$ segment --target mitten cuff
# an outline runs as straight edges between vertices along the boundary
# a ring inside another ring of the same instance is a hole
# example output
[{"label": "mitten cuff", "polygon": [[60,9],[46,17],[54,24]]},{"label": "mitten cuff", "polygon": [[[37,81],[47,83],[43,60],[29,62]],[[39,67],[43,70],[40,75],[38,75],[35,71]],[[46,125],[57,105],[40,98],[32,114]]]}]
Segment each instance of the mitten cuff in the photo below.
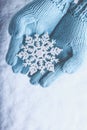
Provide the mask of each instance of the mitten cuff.
[{"label": "mitten cuff", "polygon": [[75,0],[50,0],[53,2],[58,4],[65,1],[66,2],[71,2]]},{"label": "mitten cuff", "polygon": [[54,5],[62,12],[65,14],[69,8],[70,4],[73,0],[50,0],[53,4]]},{"label": "mitten cuff", "polygon": [[84,21],[87,22],[87,0],[83,0],[83,1],[78,3],[77,5],[73,3],[72,4],[70,10],[70,12],[73,16],[78,18],[84,22]]},{"label": "mitten cuff", "polygon": [[61,4],[65,4],[70,3],[75,0],[49,0],[58,7],[62,6],[61,5]]}]

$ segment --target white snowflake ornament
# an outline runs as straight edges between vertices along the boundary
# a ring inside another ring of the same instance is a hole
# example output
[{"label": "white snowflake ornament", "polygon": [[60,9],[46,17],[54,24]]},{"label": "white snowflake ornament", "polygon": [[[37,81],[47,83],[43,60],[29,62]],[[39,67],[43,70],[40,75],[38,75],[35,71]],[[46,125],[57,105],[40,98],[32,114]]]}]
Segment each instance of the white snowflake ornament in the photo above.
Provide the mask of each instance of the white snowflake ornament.
[{"label": "white snowflake ornament", "polygon": [[35,36],[33,37],[27,35],[25,38],[25,42],[24,45],[21,46],[20,50],[17,55],[17,57],[21,59],[23,62],[23,66],[25,67],[29,67],[29,72],[27,72],[31,75],[35,74],[37,71],[41,71],[40,72],[42,75],[46,70],[54,72],[54,67],[55,63],[58,63],[59,61],[58,57],[59,53],[63,50],[61,48],[60,50],[57,46],[56,48],[56,41],[52,39],[51,41],[50,38],[48,34],[49,33],[46,33],[44,34],[41,36],[40,36],[37,34],[33,35]]}]

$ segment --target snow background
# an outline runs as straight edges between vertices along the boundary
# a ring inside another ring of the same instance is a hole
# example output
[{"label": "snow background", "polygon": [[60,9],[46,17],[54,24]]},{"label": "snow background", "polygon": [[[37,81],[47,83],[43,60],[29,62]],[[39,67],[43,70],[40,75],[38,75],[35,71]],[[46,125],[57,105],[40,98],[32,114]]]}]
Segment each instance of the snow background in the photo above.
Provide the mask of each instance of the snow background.
[{"label": "snow background", "polygon": [[34,86],[29,83],[29,81],[28,77],[21,74],[14,74],[12,71],[10,66],[6,64],[5,58],[9,45],[10,37],[8,33],[8,28],[9,22],[13,15],[14,14],[21,8],[29,2],[29,0],[6,0],[0,0],[0,53],[0,130],[87,130],[87,62],[85,61],[83,65],[79,70],[79,71],[74,74],[70,75],[66,74],[61,77],[53,83],[50,87],[46,88],[43,88],[39,86]]}]

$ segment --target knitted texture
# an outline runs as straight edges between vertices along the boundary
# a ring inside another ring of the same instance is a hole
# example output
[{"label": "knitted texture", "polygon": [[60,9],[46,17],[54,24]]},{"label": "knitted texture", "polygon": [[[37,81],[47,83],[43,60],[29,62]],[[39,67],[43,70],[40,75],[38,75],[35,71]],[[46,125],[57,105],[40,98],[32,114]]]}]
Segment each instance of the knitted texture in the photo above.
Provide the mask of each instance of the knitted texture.
[{"label": "knitted texture", "polygon": [[71,14],[75,17],[80,18],[78,19],[82,21],[85,22],[83,21],[87,22],[87,0],[82,0],[84,1],[80,2],[76,5],[72,4],[70,11]]},{"label": "knitted texture", "polygon": [[[75,8],[71,6],[71,9],[69,9],[73,11],[68,11],[68,13],[64,17],[61,22],[56,28],[52,36],[52,37],[57,39],[57,44],[62,48],[69,48],[68,51],[65,50],[64,54],[60,54],[63,56],[60,56],[64,59],[64,56],[66,52],[67,54],[67,59],[69,54],[70,56],[71,57],[67,60],[65,60],[65,61],[61,59],[62,62],[59,64],[55,66],[55,72],[53,73],[49,73],[47,72],[44,76],[40,77],[39,78],[38,80],[43,87],[44,87],[48,86],[51,82],[49,81],[52,81],[56,79],[56,77],[57,77],[61,74],[61,70],[65,71],[63,72],[71,73],[75,72],[82,64],[85,59],[86,55],[87,45],[87,15],[86,17],[87,11],[87,1],[84,1],[81,3],[76,7]],[[31,81],[32,83],[36,83],[38,81],[34,79],[33,79],[34,77],[33,76]],[[70,49],[71,47],[71,51],[69,51]],[[36,74],[35,76],[37,76]]]},{"label": "knitted texture", "polygon": [[57,6],[50,0],[36,0],[29,4],[19,11],[12,19],[9,26],[9,32],[12,37],[11,36],[11,40],[8,52],[6,59],[7,63],[13,66],[15,65],[17,70],[14,69],[15,72],[20,71],[23,69],[23,66],[21,65],[20,64],[16,56],[16,55],[19,50],[20,46],[22,43],[23,39],[23,35],[26,34],[30,35],[35,33],[40,34],[45,33],[43,32],[48,32],[50,34],[53,30],[57,24],[65,14],[67,11],[69,7],[70,3],[69,1],[61,0],[60,3],[61,6],[58,9]]},{"label": "knitted texture", "polygon": [[[15,15],[11,21],[9,28],[9,32],[10,34],[17,33],[19,32],[21,36],[23,32],[24,34],[24,26],[22,27],[21,25],[25,24],[25,26],[29,24],[34,23],[35,27],[35,30],[32,30],[36,32],[36,28],[39,28],[37,27],[36,27],[40,21],[40,20],[44,20],[44,29],[43,29],[41,25],[40,27],[40,31],[38,31],[38,33],[42,33],[43,31],[43,30],[47,30],[48,26],[47,25],[52,23],[52,24],[51,28],[53,29],[53,27],[52,27],[54,23],[53,24],[53,20],[55,20],[55,25],[54,25],[55,27],[58,22],[67,11],[67,10],[69,6],[69,2],[67,2],[67,0],[65,1],[66,0],[58,0],[56,1],[60,4],[54,4],[57,2],[52,2],[52,0],[37,0],[35,1],[30,4],[29,4],[22,9]],[[45,23],[46,22],[44,18],[48,18],[48,20],[51,20],[51,23],[48,23],[46,26]],[[62,15],[60,19],[59,15],[60,17],[59,11],[61,11],[61,13],[65,13],[60,15]],[[49,34],[52,30],[48,30],[49,32]],[[68,0],[68,1],[72,1],[70,0]],[[57,8],[58,7],[60,8]]]},{"label": "knitted texture", "polygon": [[[7,55],[6,59],[8,64],[12,65],[12,68],[14,72],[28,73],[17,58],[16,55],[18,52],[23,41],[23,36],[26,34],[31,35],[35,33],[40,34],[44,34],[42,33],[47,32],[50,34],[52,33],[51,38],[56,39],[58,47],[63,48],[64,48],[64,50],[59,57],[61,62],[55,66],[55,72],[53,73],[49,73],[47,72],[42,75],[38,72],[31,77],[31,83],[35,84],[39,82],[42,86],[46,86],[50,83],[51,80],[56,79],[55,75],[56,76],[61,74],[63,69],[64,72],[72,73],[76,71],[77,69],[82,63],[86,48],[86,40],[87,30],[86,25],[87,27],[86,18],[86,14],[87,6],[86,8],[87,3],[86,1],[80,2],[77,6],[72,4],[70,9],[66,15],[66,13],[68,9],[71,2],[71,0],[61,0],[57,1],[51,0],[37,0],[30,4],[29,4],[22,9],[15,15],[11,21],[9,28],[9,32],[12,37],[11,36],[11,41]],[[60,19],[62,21],[59,23]],[[53,31],[54,27],[56,29]]]},{"label": "knitted texture", "polygon": [[[65,7],[68,2],[72,3],[71,2],[74,0],[50,0],[51,2],[57,6],[57,8],[61,8],[61,10]],[[61,5],[62,5],[62,6],[61,7]]]},{"label": "knitted texture", "polygon": [[[81,65],[82,64],[85,57],[87,46],[87,24],[86,20],[87,18],[85,14],[84,16],[84,20],[82,20],[81,13],[82,15],[84,11],[86,15],[85,9],[86,10],[87,9],[87,5],[84,9],[84,7],[83,5],[86,5],[87,1],[83,1],[83,2],[79,4],[79,7],[77,5],[77,8],[74,6],[72,4],[70,9],[64,17],[60,23],[61,24],[58,24],[53,33],[52,38],[56,39],[58,47],[63,48],[64,50],[64,52],[59,56],[61,61],[60,63],[55,66],[55,71],[54,73],[50,72],[52,73],[47,72],[42,76],[38,73],[32,76],[31,81],[31,83],[36,84],[38,81],[41,85],[41,86],[45,87],[47,86],[61,74],[63,74],[62,71],[63,69],[63,72],[72,73],[76,71]],[[82,13],[80,8],[78,11],[76,11],[82,5]],[[78,13],[78,15],[74,15]],[[72,9],[72,13],[71,11]]]}]

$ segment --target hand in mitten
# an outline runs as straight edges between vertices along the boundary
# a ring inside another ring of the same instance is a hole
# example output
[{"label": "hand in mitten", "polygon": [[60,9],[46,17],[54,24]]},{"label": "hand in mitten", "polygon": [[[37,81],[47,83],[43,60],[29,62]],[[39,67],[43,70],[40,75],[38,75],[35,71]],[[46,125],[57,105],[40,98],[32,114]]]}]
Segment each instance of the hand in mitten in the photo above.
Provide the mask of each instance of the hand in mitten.
[{"label": "hand in mitten", "polygon": [[63,48],[63,52],[59,55],[60,63],[56,64],[55,67],[55,72],[47,72],[42,75],[39,72],[32,76],[31,81],[32,84],[35,84],[39,82],[42,85],[40,86],[46,87],[50,84],[61,74],[63,74],[63,72],[72,73],[76,71],[81,65],[82,64],[85,57],[87,46],[87,1],[85,0],[82,1],[84,2],[81,2],[77,5],[72,5],[70,10],[67,13],[62,20],[57,26],[55,30],[52,35],[52,38],[55,39],[56,39],[57,45],[58,47]]},{"label": "hand in mitten", "polygon": [[26,71],[22,64],[16,55],[20,49],[21,44],[22,46],[24,35],[32,35],[36,33],[40,35],[41,34],[45,32],[48,32],[50,35],[51,33],[57,24],[65,14],[67,11],[72,0],[35,0],[35,1],[29,4],[22,9],[13,17],[9,26],[9,32],[11,36],[11,40],[8,52],[6,58],[6,60],[8,64],[12,65],[12,67],[14,72],[18,72],[27,73],[28,70]]}]

